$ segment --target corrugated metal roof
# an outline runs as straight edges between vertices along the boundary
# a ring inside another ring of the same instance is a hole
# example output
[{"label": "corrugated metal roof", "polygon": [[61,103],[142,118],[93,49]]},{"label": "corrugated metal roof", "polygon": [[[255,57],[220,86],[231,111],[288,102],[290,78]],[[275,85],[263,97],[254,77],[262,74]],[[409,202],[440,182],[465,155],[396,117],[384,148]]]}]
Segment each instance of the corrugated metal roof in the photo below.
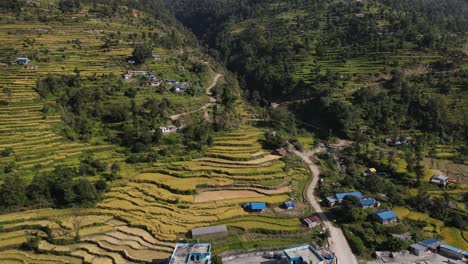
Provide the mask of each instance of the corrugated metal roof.
[{"label": "corrugated metal roof", "polygon": [[441,243],[438,239],[433,238],[429,239],[423,240],[417,243],[425,246],[429,246],[428,247],[436,245],[437,246],[441,244]]},{"label": "corrugated metal roof", "polygon": [[342,199],[347,196],[352,196],[356,197],[360,199],[363,196],[361,192],[348,192],[346,193],[339,193],[335,195],[337,199]]},{"label": "corrugated metal roof", "polygon": [[440,246],[443,248],[451,251],[462,253],[463,251],[461,249],[453,247],[454,246],[446,245],[445,244]]},{"label": "corrugated metal roof", "polygon": [[387,220],[397,218],[397,217],[396,213],[391,210],[386,210],[388,211],[384,211],[378,212],[376,213],[377,217],[378,217],[383,220]]},{"label": "corrugated metal roof", "polygon": [[227,233],[227,227],[224,225],[219,225],[217,226],[212,226],[206,227],[194,228],[191,230],[192,236],[193,237],[206,236],[210,235],[223,233]]},{"label": "corrugated metal roof", "polygon": [[254,210],[262,210],[266,208],[266,204],[262,202],[252,202],[251,205],[251,209]]},{"label": "corrugated metal roof", "polygon": [[362,206],[371,206],[375,204],[375,200],[372,198],[365,198],[360,201],[360,202]]}]

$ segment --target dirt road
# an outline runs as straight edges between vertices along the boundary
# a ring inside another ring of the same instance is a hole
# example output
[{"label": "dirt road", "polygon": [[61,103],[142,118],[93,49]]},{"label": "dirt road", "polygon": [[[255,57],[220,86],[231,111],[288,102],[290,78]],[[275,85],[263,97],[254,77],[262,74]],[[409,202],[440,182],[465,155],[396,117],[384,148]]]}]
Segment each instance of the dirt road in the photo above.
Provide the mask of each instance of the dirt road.
[{"label": "dirt road", "polygon": [[326,228],[330,229],[330,237],[328,240],[331,250],[334,252],[339,264],[356,264],[358,263],[356,258],[353,254],[351,249],[341,229],[334,226],[327,218],[325,214],[324,214],[316,197],[314,194],[315,189],[319,180],[320,171],[318,166],[310,160],[307,154],[298,151],[295,149],[292,151],[297,155],[301,157],[303,161],[307,164],[312,174],[312,181],[308,188],[307,193],[307,198],[311,205],[314,211],[318,213],[322,219]]},{"label": "dirt road", "polygon": [[208,87],[206,89],[206,93],[209,97],[209,102],[204,105],[198,109],[191,111],[178,114],[170,116],[170,119],[174,121],[179,119],[182,116],[188,115],[194,113],[204,110],[212,106],[216,103],[216,98],[213,97],[211,91],[211,89],[215,86],[222,75],[218,73],[214,78],[212,84]]}]

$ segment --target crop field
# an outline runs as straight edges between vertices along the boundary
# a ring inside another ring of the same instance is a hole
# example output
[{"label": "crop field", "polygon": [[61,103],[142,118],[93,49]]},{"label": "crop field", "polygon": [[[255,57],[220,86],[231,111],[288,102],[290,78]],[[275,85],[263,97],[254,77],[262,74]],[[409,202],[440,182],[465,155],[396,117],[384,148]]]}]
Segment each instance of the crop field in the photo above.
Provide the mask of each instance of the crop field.
[{"label": "crop field", "polygon": [[[0,215],[0,263],[147,263],[169,257],[178,238],[191,239],[185,236],[191,228],[219,224],[226,224],[233,239],[247,242],[242,247],[259,240],[272,240],[263,234],[303,234],[298,216],[280,215],[273,209],[293,198],[298,205],[299,211],[306,207],[302,202],[302,189],[309,175],[306,169],[288,169],[283,158],[263,149],[261,142],[264,131],[249,126],[216,135],[213,144],[202,158],[184,161],[137,164],[124,164],[125,156],[116,145],[109,144],[102,138],[94,138],[88,143],[68,140],[62,133],[63,128],[60,110],[54,101],[41,99],[34,89],[38,80],[52,74],[77,74],[86,79],[112,74],[119,77],[126,69],[142,69],[124,62],[132,53],[133,42],[121,40],[108,51],[103,50],[104,39],[113,35],[128,36],[137,32],[155,32],[161,30],[148,27],[136,27],[137,23],[115,19],[99,20],[90,15],[76,15],[78,22],[66,14],[63,21],[42,23],[38,22],[18,21],[11,17],[0,20],[0,46],[9,48],[0,49],[0,151],[11,150],[9,154],[0,156],[0,184],[5,166],[13,166],[16,173],[24,175],[28,181],[35,175],[51,171],[57,166],[78,167],[84,154],[89,154],[103,163],[120,162],[122,179],[115,182],[105,194],[103,199],[94,209],[38,209]],[[180,51],[155,48],[152,53],[162,56],[164,60],[148,62],[145,67],[162,79],[190,81],[193,76],[186,70],[180,70]],[[171,101],[175,113],[194,110],[208,102],[208,96],[191,97],[166,93],[156,93],[146,87],[137,87],[138,93],[134,100],[139,104],[148,98],[160,99],[167,98]],[[260,213],[245,212],[241,206],[245,202],[267,202],[268,209]],[[33,237],[40,237],[39,254],[18,249]],[[33,59],[28,65],[16,65],[15,58],[25,56]],[[129,99],[122,93],[111,98],[113,104]],[[237,232],[239,229],[249,231],[248,238]],[[47,5],[46,1],[38,1],[38,5]],[[78,231],[80,240],[74,240]],[[210,80],[196,80],[206,83]]]},{"label": "crop field", "polygon": [[407,219],[421,221],[426,222],[427,226],[422,228],[428,236],[434,236],[432,237],[442,236],[442,241],[450,245],[463,249],[468,247],[468,241],[463,237],[462,233],[463,231],[453,227],[446,227],[442,221],[432,218],[428,215],[424,213],[413,211],[403,207],[394,207],[393,209],[397,214],[400,220],[407,218]]},{"label": "crop field", "polygon": [[[95,209],[87,209],[79,212],[81,241],[77,243],[62,244],[56,241],[73,241],[74,227],[77,216],[73,210],[60,210],[46,209],[29,211],[0,216],[0,261],[35,262],[29,258],[47,259],[50,255],[50,263],[77,263],[84,261],[95,263],[134,263],[149,262],[153,259],[162,259],[169,256],[174,242],[188,232],[191,228],[219,224],[225,224],[234,231],[231,235],[242,241],[247,238],[234,230],[240,229],[249,232],[248,241],[242,247],[259,239],[263,239],[263,232],[284,234],[289,232],[296,235],[301,229],[298,216],[280,215],[274,209],[284,202],[293,198],[301,209],[301,192],[291,192],[296,188],[301,189],[308,176],[307,170],[298,168],[285,171],[286,163],[276,156],[262,150],[260,142],[263,132],[258,129],[246,126],[238,130],[216,136],[214,142],[214,146],[208,149],[206,157],[189,161],[183,161],[149,164],[134,176],[126,177],[123,184],[111,188]],[[34,234],[41,237],[39,248],[44,254],[25,253],[16,249],[27,240],[28,234]],[[243,210],[241,204],[252,201],[259,202],[266,202],[269,208],[262,213],[250,213]],[[226,158],[219,157],[215,158],[209,157],[210,153],[220,153],[225,152]],[[50,228],[53,239],[43,232],[46,227]],[[56,258],[58,254],[68,256],[62,259]],[[229,157],[229,151],[240,156]],[[235,145],[231,142],[243,142]]]},{"label": "crop field", "polygon": [[[215,137],[214,146],[208,150],[206,154],[222,151],[224,146],[236,153],[243,153],[242,161],[236,161],[238,157],[218,158],[214,159],[207,157],[189,161],[166,163],[155,163],[152,168],[135,176],[125,187],[115,188],[106,194],[106,199],[97,206],[106,211],[113,212],[126,221],[146,225],[156,237],[170,241],[194,227],[204,226],[249,216],[241,207],[242,203],[252,201],[266,202],[272,206],[276,206],[289,199],[291,181],[286,180],[293,177],[283,170],[285,163],[272,155],[271,159],[264,159],[264,155],[252,155],[261,152],[259,141],[263,133],[259,130],[251,127],[246,127],[241,130],[228,133]],[[277,221],[263,227],[268,230],[281,230],[282,226]],[[298,230],[299,226],[297,218],[294,225],[289,224],[285,230]],[[245,220],[245,228],[255,226],[254,221]],[[276,186],[271,184],[270,179],[281,179]],[[235,220],[235,227],[242,226],[242,222]],[[294,177],[308,177],[304,173]],[[243,142],[238,144],[233,148],[233,142]],[[254,161],[262,158],[261,162]]]},{"label": "crop field", "polygon": [[[7,19],[0,22],[0,46],[5,48],[0,50],[0,118],[0,152],[10,147],[13,151],[10,155],[0,157],[0,168],[13,164],[16,171],[31,176],[39,172],[49,171],[58,166],[77,166],[83,153],[92,153],[99,156],[102,162],[122,159],[122,155],[115,152],[115,146],[103,142],[87,143],[67,141],[61,134],[61,118],[59,112],[49,110],[55,106],[53,102],[41,100],[34,90],[37,80],[51,74],[76,74],[78,71],[81,77],[99,76],[111,74],[119,76],[126,70],[133,67],[124,61],[132,54],[133,42],[120,41],[108,51],[103,50],[103,39],[112,35],[126,36],[138,32],[161,30],[148,27],[136,27],[133,23],[120,21],[102,21],[89,16],[85,18],[80,15],[74,15],[81,21],[77,22],[70,15],[62,22],[23,22],[9,23]],[[190,80],[192,76],[188,72],[176,69],[181,63],[175,51],[158,48],[153,52],[163,57],[162,61],[150,61],[145,67],[162,79]],[[150,97],[157,99],[168,98],[173,104],[176,111],[186,111],[197,109],[208,101],[207,95],[191,98],[183,95],[165,94],[157,94],[147,87],[138,87],[139,92],[134,101],[140,102]],[[15,65],[15,58],[22,57],[35,57],[28,65]],[[113,101],[129,100],[123,94],[114,96]],[[39,1],[39,5],[48,5],[45,1]],[[44,110],[47,105],[49,112]],[[0,180],[3,169],[0,173]]]}]

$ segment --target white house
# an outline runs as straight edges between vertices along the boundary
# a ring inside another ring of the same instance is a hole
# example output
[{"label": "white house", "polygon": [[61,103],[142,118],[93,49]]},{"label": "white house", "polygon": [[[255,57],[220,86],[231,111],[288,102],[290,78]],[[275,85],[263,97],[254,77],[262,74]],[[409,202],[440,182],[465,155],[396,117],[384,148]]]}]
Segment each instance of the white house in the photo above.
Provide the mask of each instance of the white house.
[{"label": "white house", "polygon": [[433,176],[430,181],[430,183],[442,186],[447,186],[449,178],[447,176],[443,175],[439,175],[437,176]]},{"label": "white house", "polygon": [[178,128],[175,126],[172,125],[168,126],[161,126],[160,129],[162,133],[172,133],[177,132]]}]

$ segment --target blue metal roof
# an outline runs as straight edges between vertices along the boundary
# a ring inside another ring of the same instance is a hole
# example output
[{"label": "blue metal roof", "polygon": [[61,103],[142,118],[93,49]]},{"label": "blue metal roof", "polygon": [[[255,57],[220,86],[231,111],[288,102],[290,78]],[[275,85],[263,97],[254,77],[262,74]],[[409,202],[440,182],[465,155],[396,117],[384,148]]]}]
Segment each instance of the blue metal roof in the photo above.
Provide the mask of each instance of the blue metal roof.
[{"label": "blue metal roof", "polygon": [[335,195],[337,199],[342,199],[347,196],[353,196],[358,198],[361,199],[363,195],[362,194],[361,192],[349,192],[345,193],[339,193]]},{"label": "blue metal roof", "polygon": [[418,243],[418,244],[425,245],[425,246],[429,246],[434,244],[438,244],[442,243],[437,239],[433,238],[429,239],[423,240],[419,242]]},{"label": "blue metal roof", "polygon": [[252,202],[251,205],[251,209],[254,210],[262,210],[266,208],[266,204],[262,202]]},{"label": "blue metal roof", "polygon": [[291,201],[286,201],[288,202],[284,202],[284,206],[287,208],[294,208],[295,206],[293,202]]},{"label": "blue metal roof", "polygon": [[375,200],[372,198],[365,198],[361,200],[360,203],[363,206],[373,206],[375,204]]},{"label": "blue metal roof", "polygon": [[461,249],[453,247],[453,246],[448,245],[444,244],[445,245],[441,245],[441,247],[451,251],[458,252],[460,253],[463,252]]},{"label": "blue metal roof", "polygon": [[397,218],[397,217],[396,213],[391,210],[387,210],[385,211],[377,212],[375,215],[381,219],[384,220],[388,220]]}]

